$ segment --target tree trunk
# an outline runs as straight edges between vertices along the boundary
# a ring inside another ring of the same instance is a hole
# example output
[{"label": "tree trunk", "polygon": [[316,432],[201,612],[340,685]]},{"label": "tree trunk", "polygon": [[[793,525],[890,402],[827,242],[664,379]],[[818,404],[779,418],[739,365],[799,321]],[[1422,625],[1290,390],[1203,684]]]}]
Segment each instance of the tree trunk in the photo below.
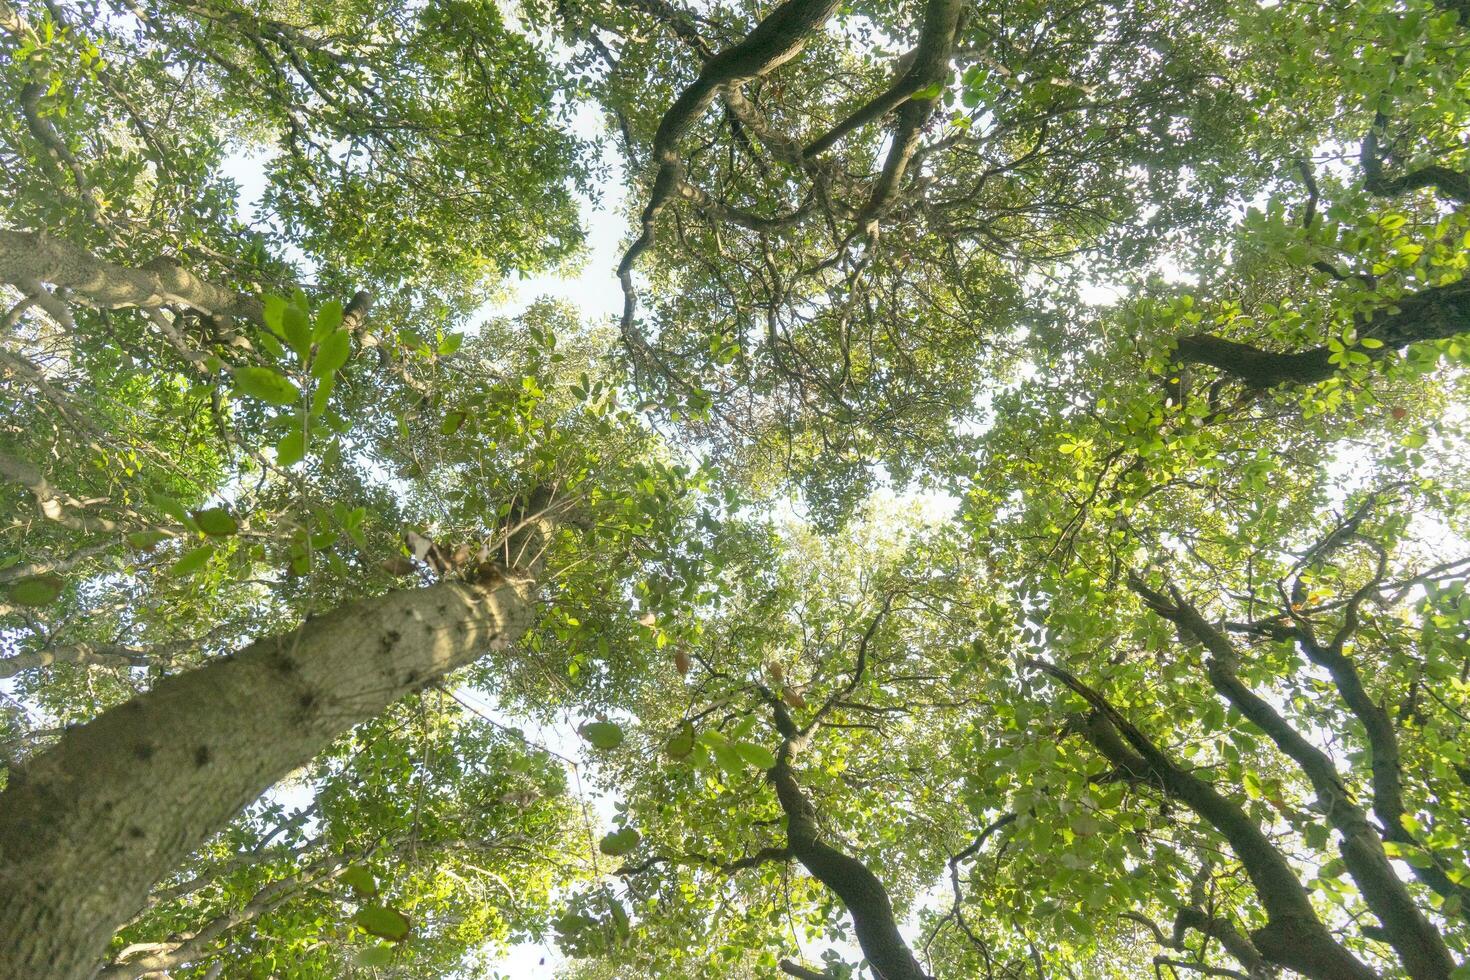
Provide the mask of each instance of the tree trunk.
[{"label": "tree trunk", "polygon": [[95,975],[113,931],[146,902],[149,889],[268,787],[309,761],[337,736],[380,712],[391,702],[492,649],[505,649],[524,633],[534,617],[532,577],[498,578],[483,584],[449,582],[349,604],[196,670],[165,679],[149,692],[68,731],[57,745],[15,771],[0,798],[0,976],[78,980]]},{"label": "tree trunk", "polygon": [[[783,738],[774,765],[767,773],[787,821],[787,850],[812,876],[837,895],[853,919],[858,944],[879,980],[930,980],[900,932],[889,895],[883,882],[861,861],[822,841],[815,810],[796,778],[792,762],[807,743],[811,728],[803,732],[797,725],[784,704],[769,691],[761,687],[761,692],[770,705],[774,725]],[[863,640],[853,678],[854,685],[863,673],[867,642],[888,610],[888,603],[873,621]],[[816,714],[818,718],[835,702],[835,698]]]}]

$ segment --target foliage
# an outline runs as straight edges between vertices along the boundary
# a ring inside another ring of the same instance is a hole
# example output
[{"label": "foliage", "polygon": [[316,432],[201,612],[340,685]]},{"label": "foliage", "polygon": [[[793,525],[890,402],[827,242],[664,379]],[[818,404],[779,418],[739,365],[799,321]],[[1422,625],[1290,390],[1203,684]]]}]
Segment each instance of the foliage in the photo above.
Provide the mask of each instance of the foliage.
[{"label": "foliage", "polygon": [[[525,632],[456,671],[414,676],[382,715],[344,718],[309,763],[242,810],[181,867],[159,867],[145,908],[121,910],[103,976],[488,976],[508,944],[555,943],[563,976],[912,978],[1184,975],[1463,978],[1470,962],[1470,574],[1466,414],[1470,316],[1465,17],[1456,3],[912,3],[675,4],[172,0],[0,4],[0,189],[0,378],[0,786],[16,786],[61,737],[178,676],[227,664],[250,643],[441,583],[519,583],[535,601]],[[507,282],[579,258],[578,195],[622,172],[634,221],[619,270],[628,305],[616,324],[545,299],[508,318],[483,305]],[[606,138],[576,135],[570,119],[591,110],[610,123]],[[242,210],[237,180],[249,173],[264,190]]]}]

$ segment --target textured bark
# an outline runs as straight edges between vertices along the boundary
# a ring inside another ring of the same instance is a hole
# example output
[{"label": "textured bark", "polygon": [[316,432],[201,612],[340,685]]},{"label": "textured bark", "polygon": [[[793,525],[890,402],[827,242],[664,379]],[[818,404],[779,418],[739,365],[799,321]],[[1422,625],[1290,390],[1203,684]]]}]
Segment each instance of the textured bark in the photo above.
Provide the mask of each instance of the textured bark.
[{"label": "textured bark", "polygon": [[[947,80],[957,32],[966,4],[961,0],[927,0],[919,42],[908,58],[906,67],[886,90],[804,148],[803,156],[810,157],[826,152],[846,135],[880,118],[899,106],[909,102],[916,93]],[[936,100],[923,100],[926,107],[932,108]],[[901,141],[895,137],[895,146]]]},{"label": "textured bark", "polygon": [[532,579],[514,576],[477,584],[450,582],[352,603],[199,669],[167,678],[150,691],[65,734],[59,743],[15,772],[0,799],[0,976],[78,979],[94,975],[113,931],[146,902],[149,889],[265,789],[318,754],[331,740],[409,692],[492,649],[505,649],[524,632],[533,618]]},{"label": "textured bark", "polygon": [[0,229],[0,280],[29,291],[28,283],[41,282],[69,289],[82,302],[105,309],[133,307],[155,308],[166,305],[182,305],[211,316],[230,316],[262,322],[262,305],[256,298],[204,281],[169,260],[156,260],[138,268],[125,267],[100,258],[76,246],[44,234]]},{"label": "textured bark", "polygon": [[[1376,310],[1371,318],[1359,315],[1355,326],[1360,337],[1382,341],[1381,347],[1360,351],[1375,360],[1417,342],[1447,339],[1470,331],[1470,282],[1463,281],[1448,285],[1428,288],[1398,299],[1391,308]],[[1249,387],[1265,389],[1284,384],[1313,384],[1330,378],[1338,369],[1331,361],[1332,352],[1325,346],[1297,352],[1273,352],[1206,333],[1180,338],[1175,354],[1181,362],[1210,365],[1245,382]]]}]

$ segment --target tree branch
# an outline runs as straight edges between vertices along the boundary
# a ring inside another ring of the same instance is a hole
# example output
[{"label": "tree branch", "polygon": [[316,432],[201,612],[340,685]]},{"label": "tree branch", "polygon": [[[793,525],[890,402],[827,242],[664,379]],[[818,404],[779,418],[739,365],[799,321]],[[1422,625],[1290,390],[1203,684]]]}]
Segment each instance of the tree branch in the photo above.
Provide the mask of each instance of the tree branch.
[{"label": "tree branch", "polygon": [[1339,944],[1319,919],[1308,894],[1288,862],[1246,812],[1204,780],[1174,764],[1166,754],[1103,697],[1060,666],[1029,658],[1025,664],[1055,679],[1086,701],[1093,709],[1083,734],[1113,765],[1159,786],[1166,794],[1182,801],[1226,838],[1249,877],[1268,917],[1267,925],[1251,933],[1255,945],[1268,959],[1314,980],[1376,980],[1376,974]]}]

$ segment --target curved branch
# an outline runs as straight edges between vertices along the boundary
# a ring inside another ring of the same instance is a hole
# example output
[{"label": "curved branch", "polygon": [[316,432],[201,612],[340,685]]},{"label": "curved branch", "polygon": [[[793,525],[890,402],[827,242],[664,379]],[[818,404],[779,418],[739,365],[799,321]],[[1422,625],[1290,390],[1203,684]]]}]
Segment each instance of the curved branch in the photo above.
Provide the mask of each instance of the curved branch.
[{"label": "curved branch", "polygon": [[[850,133],[880,118],[899,106],[908,102],[918,93],[945,81],[955,44],[955,38],[965,4],[960,0],[929,0],[926,6],[918,45],[902,60],[907,62],[906,67],[886,90],[803,148],[803,156],[810,158],[825,152]],[[933,99],[917,100],[932,108]],[[895,146],[901,141],[895,137]]]},{"label": "curved branch", "polygon": [[1247,873],[1267,915],[1267,925],[1254,931],[1251,937],[1259,951],[1269,959],[1314,980],[1375,980],[1378,975],[1338,943],[1317,915],[1306,890],[1287,860],[1255,823],[1239,806],[1221,794],[1213,785],[1176,765],[1153,741],[1126,719],[1112,704],[1065,669],[1044,661],[1028,658],[1026,665],[1052,677],[1093,707],[1084,733],[1090,742],[1113,766],[1157,784],[1165,793],[1183,802],[1224,836]]},{"label": "curved branch", "polygon": [[1428,165],[1393,178],[1386,177],[1383,171],[1383,161],[1379,143],[1379,131],[1386,121],[1380,114],[1362,141],[1359,158],[1365,174],[1364,186],[1370,193],[1383,197],[1394,197],[1406,192],[1423,189],[1433,189],[1443,198],[1463,203],[1470,203],[1470,175],[1441,165]]},{"label": "curved branch", "polygon": [[[1373,361],[1418,342],[1448,339],[1470,331],[1470,283],[1464,281],[1428,288],[1395,300],[1391,307],[1355,317],[1358,336],[1378,340],[1383,346],[1360,350]],[[1297,352],[1274,352],[1209,334],[1196,334],[1178,339],[1175,356],[1182,362],[1212,366],[1244,382],[1250,388],[1264,389],[1283,384],[1314,384],[1331,378],[1339,368],[1332,361],[1333,352],[1325,346]]]},{"label": "curved branch", "polygon": [[798,783],[791,763],[809,737],[803,734],[780,699],[764,687],[756,689],[771,708],[774,725],[783,738],[775,765],[767,772],[787,821],[787,849],[809,873],[838,896],[851,915],[861,949],[881,980],[929,980],[899,931],[888,892],[881,880],[862,862],[822,841],[817,825],[816,812]]},{"label": "curved branch", "polygon": [[677,143],[725,85],[763,76],[798,55],[810,34],[831,18],[839,0],[786,0],[756,26],[745,38],[708,59],[694,82],[685,88],[663,116],[654,137],[651,158],[657,168],[648,202],[642,211],[639,236],[624,253],[617,269],[626,297],[623,324],[624,339],[632,339],[634,306],[631,272],[640,256],[652,245],[658,216],[676,193],[683,172]]},{"label": "curved branch", "polygon": [[1132,573],[1128,584],[1156,614],[1174,624],[1183,642],[1201,644],[1209,653],[1205,660],[1206,675],[1215,690],[1271,739],[1305,773],[1317,796],[1317,806],[1340,836],[1340,852],[1347,868],[1412,978],[1445,980],[1455,965],[1440,933],[1419,910],[1403,881],[1394,872],[1379,836],[1368,823],[1363,809],[1355,803],[1332,760],[1297,731],[1275,708],[1244,684],[1235,673],[1239,655],[1224,633],[1212,625],[1174,589],[1170,599],[1151,589]]}]

